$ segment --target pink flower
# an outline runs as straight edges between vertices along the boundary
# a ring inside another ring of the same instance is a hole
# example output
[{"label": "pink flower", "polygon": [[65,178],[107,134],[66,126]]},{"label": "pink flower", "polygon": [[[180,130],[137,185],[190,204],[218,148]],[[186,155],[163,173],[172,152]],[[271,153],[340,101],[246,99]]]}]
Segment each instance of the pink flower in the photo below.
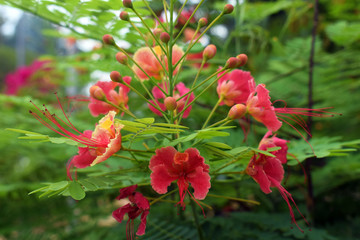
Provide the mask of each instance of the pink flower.
[{"label": "pink flower", "polygon": [[[219,104],[225,104],[228,106],[232,106],[235,104],[245,103],[249,97],[250,93],[250,88],[255,84],[253,78],[249,72],[244,71],[236,69],[231,72],[224,75],[218,81],[217,91],[219,98],[223,98],[223,101]],[[219,76],[222,74],[220,72]]]},{"label": "pink flower", "polygon": [[[5,78],[5,87],[6,85],[5,93],[9,95],[16,95],[20,89],[25,87],[30,84],[31,84],[31,79],[35,74],[38,71],[42,70],[46,71],[50,70],[45,65],[52,61],[47,60],[39,61],[41,60],[36,60],[31,64],[32,65],[19,67],[15,72],[7,74]],[[44,87],[41,83],[39,87]]]},{"label": "pink flower", "polygon": [[135,192],[137,185],[133,185],[125,188],[120,189],[120,195],[116,199],[120,200],[126,198],[131,202],[113,211],[112,216],[120,223],[121,223],[126,213],[128,214],[128,219],[127,223],[126,230],[127,239],[134,239],[133,235],[134,223],[134,219],[141,215],[141,222],[135,235],[144,235],[146,227],[146,218],[149,213],[150,205],[148,200],[139,192]]},{"label": "pink flower", "polygon": [[247,113],[254,117],[258,121],[262,123],[267,127],[269,131],[275,132],[280,128],[283,122],[284,122],[293,128],[305,139],[303,136],[289,121],[290,120],[297,124],[309,134],[306,123],[299,115],[307,116],[324,117],[330,117],[334,116],[332,112],[325,111],[326,108],[315,109],[299,108],[289,108],[285,107],[281,108],[275,108],[270,100],[269,91],[266,89],[264,84],[260,84],[255,88],[253,85],[251,88],[251,93],[246,103]]},{"label": "pink flower", "polygon": [[89,166],[93,166],[108,159],[112,155],[121,149],[121,136],[120,131],[123,125],[114,123],[116,113],[114,111],[110,111],[108,114],[101,119],[93,132],[89,130],[84,131],[84,133],[79,135],[90,142],[96,143],[92,145],[88,145],[85,147],[79,147],[78,155],[74,156],[70,163],[68,167],[69,169],[73,165],[78,168],[84,168]]},{"label": "pink flower", "polygon": [[116,111],[111,111],[99,121],[94,131],[87,130],[82,133],[74,127],[64,112],[60,103],[60,106],[66,118],[67,122],[63,120],[54,114],[51,114],[45,106],[45,110],[40,110],[34,103],[34,105],[42,114],[47,119],[44,119],[34,112],[30,111],[30,112],[37,120],[50,129],[64,137],[85,145],[85,147],[79,147],[78,155],[75,156],[70,162],[67,169],[69,178],[72,179],[69,172],[72,165],[78,168],[83,168],[97,164],[106,160],[113,154],[120,150],[121,146],[121,135],[120,131],[124,125],[115,122]]},{"label": "pink flower", "polygon": [[[177,181],[177,183],[179,190],[180,199],[179,204],[183,207],[185,207],[184,200],[187,192],[193,198],[201,200],[205,198],[210,188],[209,166],[204,163],[204,158],[199,155],[199,151],[194,148],[187,149],[183,154],[179,152],[174,148],[170,146],[156,150],[156,154],[151,158],[149,167],[152,172],[151,175],[151,184],[153,189],[160,194],[164,194],[168,191],[167,189],[173,181]],[[194,191],[194,195],[192,196],[188,189],[190,183]]]},{"label": "pink flower", "polygon": [[[127,95],[130,90],[128,87],[123,84],[111,81],[107,82],[102,81],[98,81],[94,86],[100,87],[103,91],[108,101],[117,106],[121,106],[128,109],[128,95]],[[117,114],[119,111],[119,109],[103,101],[98,100],[90,96],[90,102],[88,106],[90,112],[93,116],[97,116],[101,114],[106,114],[110,111],[115,111]],[[130,84],[132,78],[127,76],[122,79],[128,84]],[[118,90],[114,89],[118,88]]]},{"label": "pink flower", "polygon": [[[134,61],[145,71],[143,71],[136,65],[133,66],[133,69],[140,80],[145,80],[149,78],[147,75],[156,79],[160,81],[165,74],[163,67],[158,60],[160,60],[164,67],[168,70],[168,64],[167,57],[163,53],[160,47],[156,45],[153,49],[158,58],[153,54],[149,47],[145,47],[141,48],[136,51],[133,57]],[[179,62],[184,53],[181,48],[174,44],[172,55],[172,64],[174,65]],[[176,74],[178,67],[173,71],[174,76]]]},{"label": "pink flower", "polygon": [[[158,104],[161,109],[161,110],[166,111],[166,107],[164,103],[164,99],[166,98],[165,94],[157,87],[152,88],[152,93],[156,101],[158,103],[156,104],[153,100],[149,102],[153,103],[156,107],[157,105]],[[185,83],[179,82],[175,87],[174,91],[173,96],[176,100],[178,99],[182,96],[189,92],[189,89],[185,87]],[[193,92],[185,97],[177,101],[177,106],[176,111],[181,112],[184,108],[186,102],[188,104],[195,98]],[[148,104],[149,107],[151,111],[160,116],[162,116],[162,113],[150,104]],[[192,108],[192,106],[190,106],[184,111],[183,118],[187,118]],[[168,92],[168,89],[167,85],[160,84],[160,87],[166,92]]]},{"label": "pink flower", "polygon": [[260,186],[261,190],[265,193],[268,194],[272,192],[270,187],[276,187],[279,191],[281,195],[288,205],[292,221],[292,223],[295,223],[298,228],[302,231],[298,225],[295,219],[294,213],[292,209],[290,201],[294,204],[296,208],[302,217],[306,220],[299,210],[291,194],[281,185],[284,175],[284,170],[282,164],[285,164],[287,161],[286,155],[288,149],[286,144],[288,141],[278,138],[274,136],[270,138],[269,137],[272,133],[269,131],[260,142],[259,149],[266,151],[271,148],[280,147],[280,149],[272,151],[271,152],[275,157],[268,156],[260,153],[252,158],[249,163],[246,169],[246,173],[252,177]]}]

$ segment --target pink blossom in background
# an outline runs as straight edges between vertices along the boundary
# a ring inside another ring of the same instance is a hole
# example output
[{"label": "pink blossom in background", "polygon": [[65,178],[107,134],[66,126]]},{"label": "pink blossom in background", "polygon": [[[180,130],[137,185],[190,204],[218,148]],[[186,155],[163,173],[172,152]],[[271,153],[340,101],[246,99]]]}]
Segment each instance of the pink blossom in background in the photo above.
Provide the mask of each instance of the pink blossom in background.
[{"label": "pink blossom in background", "polygon": [[126,230],[127,239],[133,239],[134,219],[141,215],[141,221],[137,231],[135,235],[144,235],[146,227],[146,219],[150,209],[150,205],[148,200],[140,193],[135,191],[138,185],[133,185],[128,187],[120,189],[120,195],[115,199],[119,200],[124,199],[128,197],[129,203],[113,211],[112,216],[120,223],[123,221],[125,214],[128,214],[128,219],[127,223]]},{"label": "pink blossom in background", "polygon": [[[140,80],[146,80],[150,78],[147,75],[157,80],[161,80],[164,75],[165,77],[165,71],[158,60],[159,59],[164,67],[168,70],[168,61],[166,56],[162,52],[161,47],[157,46],[153,48],[153,50],[157,56],[157,58],[148,47],[139,48],[135,53],[133,57],[134,61],[142,68],[142,70],[136,65],[133,66],[133,69]],[[172,64],[174,65],[179,62],[184,53],[182,49],[176,45],[174,45],[172,55]],[[177,73],[178,67],[172,70],[174,75]]]},{"label": "pink blossom in background", "polygon": [[[150,102],[157,106],[157,103],[161,109],[161,110],[166,111],[166,106],[165,108],[164,100],[166,97],[164,93],[157,87],[156,86],[152,89],[152,93],[155,99],[156,103],[155,102],[151,100]],[[178,99],[182,96],[189,92],[190,89],[186,88],[185,84],[181,82],[175,86],[173,97],[176,99]],[[187,96],[177,101],[177,107],[175,111],[180,112],[184,109],[185,103],[189,104],[195,97],[193,93],[192,93]],[[151,111],[160,116],[162,116],[162,113],[150,104],[148,104],[149,107]],[[190,106],[184,111],[183,118],[187,118],[192,108],[192,106]],[[163,85],[163,84],[158,85],[166,92],[168,92],[168,87]]]},{"label": "pink blossom in background", "polygon": [[[224,99],[220,104],[224,104],[228,106],[232,106],[236,104],[245,103],[248,99],[251,92],[251,86],[255,85],[254,79],[249,72],[236,69],[229,73],[227,73],[218,80],[217,92],[219,97]],[[223,75],[220,72],[218,76]]]},{"label": "pink blossom in background", "polygon": [[[98,81],[94,86],[100,87],[103,91],[108,101],[117,106],[122,106],[128,109],[128,92],[131,90],[123,84],[117,83],[112,81],[106,82],[102,81]],[[90,97],[90,102],[88,106],[90,112],[93,116],[97,116],[101,114],[106,114],[110,111],[115,111],[117,114],[119,111],[119,109],[103,101],[98,100]],[[131,77],[126,76],[122,78],[126,83],[130,85]],[[114,89],[118,88],[118,90]]]},{"label": "pink blossom in background", "polygon": [[180,199],[179,204],[183,207],[185,207],[184,199],[187,192],[192,198],[192,196],[188,189],[190,183],[194,191],[193,197],[200,200],[205,198],[211,186],[209,172],[209,166],[205,164],[204,159],[200,154],[198,150],[194,148],[189,148],[183,153],[178,152],[175,148],[170,146],[155,150],[156,154],[151,158],[149,167],[152,172],[150,177],[151,179],[151,185],[156,192],[160,194],[164,194],[168,191],[167,189],[173,181],[177,181],[177,183],[179,190]]}]

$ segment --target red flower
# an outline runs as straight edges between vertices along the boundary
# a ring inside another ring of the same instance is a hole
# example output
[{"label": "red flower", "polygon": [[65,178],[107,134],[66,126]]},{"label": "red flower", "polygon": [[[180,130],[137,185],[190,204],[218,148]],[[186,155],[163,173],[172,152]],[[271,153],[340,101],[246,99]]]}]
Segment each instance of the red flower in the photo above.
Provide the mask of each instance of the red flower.
[{"label": "red flower", "polygon": [[[217,91],[219,98],[223,98],[223,101],[219,104],[225,104],[228,106],[232,106],[235,104],[245,103],[249,97],[250,93],[251,86],[255,84],[253,78],[249,72],[244,71],[235,69],[230,73],[224,74],[218,81]],[[221,75],[222,73],[218,74]]]},{"label": "red flower", "polygon": [[[130,90],[129,88],[122,84],[111,81],[107,82],[99,81],[93,86],[97,86],[101,88],[105,95],[107,100],[113,104],[117,106],[122,106],[127,108],[128,98],[127,94]],[[118,113],[119,109],[103,101],[98,100],[90,96],[90,102],[88,106],[90,112],[93,116],[97,116],[101,114],[106,114],[110,111],[114,111]],[[127,76],[122,79],[128,84],[130,84],[132,78]],[[114,90],[118,87],[118,91]]]},{"label": "red flower", "polygon": [[[179,190],[180,199],[179,204],[183,207],[185,207],[184,201],[187,191],[191,197],[201,200],[205,198],[210,188],[209,166],[204,163],[204,158],[199,155],[199,151],[194,148],[187,149],[183,154],[179,152],[174,148],[170,146],[156,150],[156,155],[153,156],[150,161],[149,167],[152,172],[151,176],[151,184],[153,189],[160,194],[164,194],[168,191],[167,189],[173,181],[177,181],[177,183]],[[194,191],[194,196],[192,196],[188,189],[190,183]]]},{"label": "red flower", "polygon": [[295,219],[294,213],[292,209],[290,201],[294,204],[296,208],[302,217],[306,220],[299,210],[291,194],[282,186],[281,187],[281,182],[284,176],[284,170],[282,164],[287,162],[286,154],[288,149],[286,143],[288,141],[278,138],[274,136],[270,138],[268,137],[273,133],[268,132],[260,142],[259,149],[265,151],[270,148],[281,147],[281,149],[277,150],[271,152],[275,157],[268,156],[260,153],[260,154],[254,156],[250,161],[246,169],[246,173],[252,177],[260,186],[261,190],[265,193],[268,194],[272,192],[270,187],[276,187],[288,205],[292,221],[292,223],[295,223],[298,228],[302,231],[298,225]]},{"label": "red flower", "polygon": [[[164,111],[166,111],[166,107],[163,101],[166,97],[164,93],[157,87],[154,87],[152,90],[153,95],[156,101],[160,108]],[[189,92],[189,91],[188,87],[187,89],[184,83],[180,82],[175,87],[173,96],[175,99],[179,99],[182,96]],[[185,97],[178,101],[177,102],[177,107],[175,111],[180,112],[184,109],[185,103],[189,104],[194,98],[194,94],[192,92],[191,94]],[[162,113],[152,106],[153,105],[148,104],[149,107],[151,111],[160,116],[162,116]],[[183,117],[183,118],[187,118],[192,108],[190,105],[184,112]],[[166,93],[168,88],[167,85],[164,89],[164,85],[160,84],[160,86]],[[153,102],[155,101],[149,101],[152,102],[156,107],[157,105]],[[162,98],[162,102],[158,101]]]},{"label": "red flower", "polygon": [[275,108],[270,100],[269,91],[266,89],[264,84],[260,84],[255,88],[253,85],[251,88],[251,93],[246,103],[247,111],[253,117],[258,121],[262,123],[267,127],[269,131],[275,132],[280,128],[283,122],[284,122],[293,128],[305,139],[303,136],[288,120],[295,122],[297,124],[309,134],[306,123],[299,115],[307,116],[324,117],[329,117],[334,116],[333,113],[324,110],[329,108],[312,109],[302,108],[289,108],[285,107],[281,108]]},{"label": "red flower", "polygon": [[138,217],[141,213],[141,222],[135,235],[144,235],[146,227],[146,218],[149,213],[150,205],[148,200],[139,192],[135,192],[137,185],[134,185],[121,189],[120,190],[120,195],[116,199],[120,200],[126,198],[131,202],[113,211],[112,216],[120,223],[121,223],[126,213],[128,214],[128,219],[127,223],[126,230],[127,239],[134,239],[133,235],[133,231],[134,219]]}]

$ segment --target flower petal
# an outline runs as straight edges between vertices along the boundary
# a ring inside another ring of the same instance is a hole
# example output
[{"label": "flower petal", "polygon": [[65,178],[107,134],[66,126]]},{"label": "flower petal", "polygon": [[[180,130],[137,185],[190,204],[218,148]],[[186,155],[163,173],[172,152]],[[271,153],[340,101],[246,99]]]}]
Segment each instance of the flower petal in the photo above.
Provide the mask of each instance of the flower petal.
[{"label": "flower petal", "polygon": [[178,178],[176,177],[170,176],[165,165],[163,164],[155,166],[154,166],[151,168],[152,172],[150,176],[151,180],[151,185],[154,190],[158,193],[161,194],[165,194],[167,191],[168,186],[170,186],[171,182],[175,181]]},{"label": "flower petal", "polygon": [[192,187],[194,190],[194,197],[197,199],[201,200],[205,198],[211,186],[210,181],[210,177],[208,173],[209,172],[204,171],[204,167],[200,166],[195,169],[195,173],[191,174],[192,175],[188,177],[188,181],[190,182]]}]

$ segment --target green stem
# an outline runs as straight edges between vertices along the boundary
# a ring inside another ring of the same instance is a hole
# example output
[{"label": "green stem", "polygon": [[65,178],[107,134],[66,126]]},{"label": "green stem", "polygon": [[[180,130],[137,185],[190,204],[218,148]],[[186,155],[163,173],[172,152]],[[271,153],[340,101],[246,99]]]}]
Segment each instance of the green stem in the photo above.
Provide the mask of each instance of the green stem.
[{"label": "green stem", "polygon": [[157,198],[150,203],[150,206],[162,199],[176,192],[177,191],[179,190],[177,189],[175,189],[171,191],[165,194],[164,194],[158,198]]},{"label": "green stem", "polygon": [[152,9],[148,3],[147,0],[142,0],[144,4],[145,4],[148,9],[152,14],[157,21],[161,26],[166,33],[167,31],[167,30],[165,26],[163,24],[161,20],[160,22],[160,20],[156,14]]},{"label": "green stem", "polygon": [[189,0],[185,0],[182,6],[178,12],[177,19],[176,17],[175,23],[177,23],[181,14],[181,13],[183,10],[188,1]]},{"label": "green stem", "polygon": [[195,224],[198,232],[199,240],[205,240],[203,232],[197,215],[196,210],[195,202],[194,201],[190,201],[190,203],[192,210],[193,215]]},{"label": "green stem", "polygon": [[103,101],[110,105],[126,113],[132,117],[136,119],[137,117],[129,110],[124,107],[120,106],[118,106],[114,104],[106,99]]},{"label": "green stem", "polygon": [[166,53],[166,51],[164,47],[161,43],[156,37],[150,28],[146,23],[141,16],[136,10],[135,8],[132,8],[133,12],[137,15],[143,24],[147,29],[148,31],[152,36],[159,46],[160,46],[164,53]]},{"label": "green stem", "polygon": [[[194,10],[191,15],[186,22],[178,34],[174,41],[175,43],[181,35],[184,30],[185,30],[187,26],[190,22],[192,18],[195,14],[196,12],[202,4],[204,1],[205,0],[201,0],[200,2]],[[181,13],[180,11],[179,13]],[[180,14],[179,15],[180,17]]]},{"label": "green stem", "polygon": [[221,96],[213,108],[205,122],[202,127],[202,129],[204,129],[212,117],[219,105],[223,100],[224,98],[225,97]]},{"label": "green stem", "polygon": [[129,22],[132,26],[140,35],[144,40],[144,41],[146,45],[150,50],[157,60],[161,66],[163,68],[165,73],[167,74],[166,69],[162,62],[159,58],[158,56],[153,49],[148,43],[145,39],[147,38],[144,35],[136,26],[130,19]]},{"label": "green stem", "polygon": [[215,23],[217,21],[224,15],[224,12],[223,12],[219,14],[207,27],[200,35],[195,41],[193,44],[189,45],[188,49],[184,54],[179,60],[177,64],[174,65],[175,69],[177,66],[183,59],[188,53],[191,49],[201,38]]},{"label": "green stem", "polygon": [[227,117],[225,118],[224,119],[217,122],[205,128],[211,128],[223,123],[229,120]]},{"label": "green stem", "polygon": [[174,0],[170,0],[170,8],[169,10],[170,14],[170,18],[169,27],[170,27],[169,31],[170,39],[168,43],[168,70],[169,88],[169,96],[173,96],[174,83],[173,82],[173,66],[172,62],[173,48],[173,43],[174,45],[173,39],[174,27],[173,16],[174,4]]}]

